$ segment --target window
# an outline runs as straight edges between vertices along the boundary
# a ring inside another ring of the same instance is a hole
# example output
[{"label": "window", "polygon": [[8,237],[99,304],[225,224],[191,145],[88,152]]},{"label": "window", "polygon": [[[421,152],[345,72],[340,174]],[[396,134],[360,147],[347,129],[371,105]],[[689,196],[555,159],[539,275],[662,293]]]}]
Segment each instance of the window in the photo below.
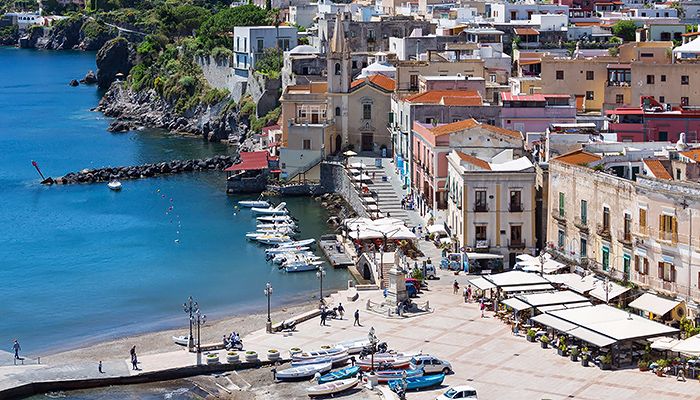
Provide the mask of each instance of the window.
[{"label": "window", "polygon": [[354,60],[352,62],[352,69],[357,69],[357,62],[358,61]]},{"label": "window", "polygon": [[669,282],[675,282],[676,278],[676,274],[675,267],[671,263],[663,262],[658,262],[658,278],[664,281]]},{"label": "window", "polygon": [[594,100],[594,92],[592,91],[586,91],[585,97],[586,95],[586,100]]},{"label": "window", "polygon": [[586,71],[586,80],[594,80],[594,71]]},{"label": "window", "polygon": [[654,75],[647,75],[646,78],[647,84],[654,84]]},{"label": "window", "polygon": [[632,219],[630,214],[629,213],[625,213],[624,215],[624,219],[623,232],[624,239],[629,241],[631,238]]},{"label": "window", "polygon": [[658,134],[658,140],[661,141],[667,141],[668,139],[668,132],[664,131],[660,131]]},{"label": "window", "polygon": [[642,58],[653,58],[654,56],[654,54],[652,53],[641,53],[640,56]]},{"label": "window", "polygon": [[370,104],[363,104],[363,119],[366,120],[371,120],[372,118],[372,105]]},{"label": "window", "polygon": [[475,239],[478,240],[487,240],[487,226],[485,225],[478,225],[476,226],[475,227]]},{"label": "window", "polygon": [[581,200],[580,203],[580,207],[581,223],[585,225],[586,223],[587,225],[587,201],[585,200]]},{"label": "window", "polygon": [[303,149],[306,150],[310,150],[311,148],[311,140],[309,139],[304,139],[303,142]]},{"label": "window", "polygon": [[521,195],[521,191],[519,190],[514,190],[510,191],[510,199],[509,210],[512,212],[518,212],[522,211]]},{"label": "window", "polygon": [[604,271],[608,271],[610,267],[609,263],[610,259],[609,248],[607,247],[603,247],[602,250],[602,266]]},{"label": "window", "polygon": [[626,254],[624,254],[623,259],[623,271],[624,275],[628,280],[631,276],[631,256]]},{"label": "window", "polygon": [[616,99],[616,104],[624,104],[624,95],[622,94],[616,94],[615,101]]},{"label": "window", "polygon": [[565,233],[563,230],[559,230],[558,233],[558,248],[563,249],[565,244]]},{"label": "window", "polygon": [[418,90],[418,75],[417,75],[413,74],[415,75],[410,75],[410,90],[414,91],[417,90]]},{"label": "window", "polygon": [[497,75],[495,74],[490,74],[489,76],[490,82],[491,82],[495,83],[497,80]]},{"label": "window", "polygon": [[565,213],[565,195],[563,192],[559,192],[559,208],[558,206],[559,215],[560,217],[564,217]]},{"label": "window", "polygon": [[334,69],[335,76],[336,75],[341,75],[341,67],[340,63],[336,63]]},{"label": "window", "polygon": [[639,223],[640,229],[643,234],[646,229],[647,225],[647,210],[645,209],[640,208],[639,211]]},{"label": "window", "polygon": [[685,75],[682,75],[681,78],[681,85],[689,85],[689,76]]},{"label": "window", "polygon": [[665,96],[659,96],[659,102],[664,103],[665,103]]},{"label": "window", "polygon": [[520,225],[514,225],[510,226],[510,238],[511,244],[521,244],[522,242],[522,226]]},{"label": "window", "polygon": [[583,258],[587,258],[587,239],[585,238],[581,238],[580,241],[580,256],[583,260]]},{"label": "window", "polygon": [[666,215],[659,215],[659,239],[663,240],[672,241],[676,242],[677,238],[677,220],[674,216]]},{"label": "window", "polygon": [[681,97],[681,105],[684,106],[688,106],[689,104],[689,98],[687,97]]},{"label": "window", "polygon": [[661,75],[660,77],[660,81],[662,82],[666,82],[666,75]]},{"label": "window", "polygon": [[603,210],[603,230],[607,232],[609,232],[610,228],[610,211],[608,207],[604,207]]},{"label": "window", "polygon": [[257,52],[260,53],[264,51],[264,40],[262,39],[257,39]]},{"label": "window", "polygon": [[487,211],[487,192],[484,190],[476,190],[475,193],[475,211],[479,211],[483,212]]},{"label": "window", "polygon": [[341,116],[341,111],[340,107],[335,107],[335,116]]},{"label": "window", "polygon": [[562,70],[557,70],[556,73],[556,80],[564,80],[564,71]]},{"label": "window", "polygon": [[368,29],[367,34],[368,39],[370,40],[374,40],[375,38],[375,31],[372,29]]}]

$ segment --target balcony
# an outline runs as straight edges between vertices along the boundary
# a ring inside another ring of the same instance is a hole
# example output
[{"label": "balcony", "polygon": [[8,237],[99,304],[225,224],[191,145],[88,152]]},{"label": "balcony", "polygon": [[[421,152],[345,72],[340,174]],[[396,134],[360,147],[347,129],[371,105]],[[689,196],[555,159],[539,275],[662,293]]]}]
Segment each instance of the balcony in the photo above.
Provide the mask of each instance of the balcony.
[{"label": "balcony", "polygon": [[609,240],[607,241],[611,240],[611,233],[609,225],[599,224],[597,224],[597,227],[596,231],[597,235],[604,239]]},{"label": "balcony", "polygon": [[631,247],[633,242],[631,232],[628,230],[618,230],[617,235],[617,240],[625,246],[630,247]]},{"label": "balcony", "polygon": [[487,204],[485,203],[474,203],[473,207],[473,211],[476,212],[488,212],[489,210],[489,208]]},{"label": "balcony", "polygon": [[589,233],[588,221],[587,220],[580,217],[575,217],[574,224],[582,233]]},{"label": "balcony", "polygon": [[474,249],[477,251],[487,251],[490,247],[490,245],[489,240],[483,239],[476,239],[474,242]]},{"label": "balcony", "polygon": [[606,81],[606,86],[609,87],[631,87],[630,82],[624,81]]},{"label": "balcony", "polygon": [[522,239],[511,239],[508,241],[508,245],[509,249],[522,249],[526,248],[526,244],[524,240]]},{"label": "balcony", "polygon": [[509,207],[508,208],[510,212],[522,212],[523,210],[523,206],[521,202],[517,203],[509,203]]},{"label": "balcony", "polygon": [[566,224],[566,212],[557,208],[552,210],[551,214],[552,218],[553,218],[559,222],[559,223]]},{"label": "balcony", "polygon": [[662,241],[670,242],[670,243],[674,244],[678,242],[678,234],[673,232],[663,231],[659,230],[659,240]]}]

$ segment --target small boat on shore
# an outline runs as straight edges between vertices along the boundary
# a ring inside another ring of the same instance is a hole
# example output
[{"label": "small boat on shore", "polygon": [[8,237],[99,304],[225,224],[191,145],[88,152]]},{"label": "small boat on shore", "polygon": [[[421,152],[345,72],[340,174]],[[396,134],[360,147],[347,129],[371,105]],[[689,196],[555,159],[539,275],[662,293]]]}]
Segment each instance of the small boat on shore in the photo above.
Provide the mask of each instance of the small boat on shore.
[{"label": "small boat on shore", "polygon": [[392,380],[398,379],[402,379],[404,372],[406,375],[406,377],[419,377],[424,375],[424,371],[422,368],[412,369],[407,369],[381,370],[375,371],[378,379],[378,383],[386,383]]},{"label": "small boat on shore", "polygon": [[[416,390],[430,387],[434,386],[441,385],[444,380],[445,376],[444,374],[437,374],[435,375],[428,375],[416,377],[410,377],[406,378],[406,384],[407,382],[406,390]],[[396,392],[402,388],[402,379],[398,379],[389,381],[388,384],[392,391]]]},{"label": "small boat on shore", "polygon": [[240,207],[251,208],[253,207],[266,208],[270,207],[270,203],[266,201],[262,200],[247,200],[245,201],[239,201],[238,204]]},{"label": "small boat on shore", "polygon": [[328,363],[313,364],[294,367],[289,368],[276,372],[276,379],[281,380],[288,380],[301,379],[311,377],[318,373],[324,374],[332,369],[332,365],[329,361]]},{"label": "small boat on shore", "polygon": [[332,371],[327,374],[323,375],[318,379],[318,383],[322,384],[338,380],[351,378],[356,376],[359,373],[360,369],[358,366],[351,366],[349,367],[342,368],[336,371]]},{"label": "small boat on shore", "polygon": [[184,335],[182,336],[172,336],[172,338],[175,344],[181,345],[183,346],[187,346],[189,342],[189,335]]},{"label": "small boat on shore", "polygon": [[327,349],[321,348],[323,349],[317,351],[303,352],[296,353],[292,354],[292,360],[312,359],[315,358],[341,354],[347,351],[343,348],[337,347],[333,347]]},{"label": "small boat on shore", "polygon": [[347,352],[343,352],[334,355],[328,356],[324,356],[316,358],[296,360],[292,360],[291,365],[294,366],[298,366],[330,362],[334,366],[341,366],[346,364],[350,357]]},{"label": "small boat on shore", "polygon": [[122,185],[120,181],[112,180],[114,181],[111,181],[107,184],[108,188],[114,191],[120,191],[122,187]]},{"label": "small boat on shore", "polygon": [[288,210],[286,208],[286,204],[287,203],[283,202],[274,207],[261,208],[257,207],[252,207],[251,209],[254,213],[268,215],[284,215],[288,214]]},{"label": "small boat on shore", "polygon": [[374,364],[372,367],[372,358],[369,357],[356,361],[356,365],[360,366],[361,369],[365,371],[373,369],[376,370],[382,370],[405,369],[410,366],[410,357],[398,357],[395,355],[387,357],[388,356],[380,356],[374,355]]},{"label": "small boat on shore", "polygon": [[356,339],[358,340],[353,340],[342,342],[336,344],[336,348],[343,348],[347,350],[349,354],[357,354],[361,352],[363,348],[370,345],[369,339]]},{"label": "small boat on shore", "polygon": [[335,381],[318,385],[307,388],[307,394],[309,397],[329,395],[342,392],[354,388],[359,383],[359,379],[355,378],[351,378],[349,379],[337,380]]}]

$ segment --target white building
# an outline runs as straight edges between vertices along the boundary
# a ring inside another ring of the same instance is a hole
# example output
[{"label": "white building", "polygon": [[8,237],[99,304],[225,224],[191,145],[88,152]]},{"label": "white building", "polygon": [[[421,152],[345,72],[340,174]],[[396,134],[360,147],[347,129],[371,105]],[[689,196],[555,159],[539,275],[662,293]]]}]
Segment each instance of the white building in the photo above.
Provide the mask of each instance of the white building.
[{"label": "white building", "polygon": [[525,253],[533,253],[537,242],[535,225],[536,213],[535,185],[536,181],[535,167],[527,157],[514,158],[513,150],[505,150],[491,158],[481,157],[454,149],[448,156],[448,175],[447,184],[448,198],[447,225],[451,233],[467,251],[481,251],[504,255],[505,264],[511,267],[515,264],[517,255]]},{"label": "white building", "polygon": [[491,16],[496,23],[508,23],[512,21],[527,21],[537,14],[550,14],[569,15],[569,7],[564,5],[533,3],[503,3],[501,4],[491,4]]},{"label": "white building", "polygon": [[315,4],[310,4],[306,5],[289,6],[289,22],[294,24],[308,28],[312,26],[318,11],[318,6]]},{"label": "white building", "polygon": [[247,77],[250,70],[254,68],[257,60],[263,53],[266,48],[274,48],[278,47],[283,51],[287,51],[297,46],[297,27],[281,26],[277,28],[274,26],[252,26],[250,27],[234,27],[233,47],[234,57],[234,62],[233,66],[235,74],[243,77]]}]

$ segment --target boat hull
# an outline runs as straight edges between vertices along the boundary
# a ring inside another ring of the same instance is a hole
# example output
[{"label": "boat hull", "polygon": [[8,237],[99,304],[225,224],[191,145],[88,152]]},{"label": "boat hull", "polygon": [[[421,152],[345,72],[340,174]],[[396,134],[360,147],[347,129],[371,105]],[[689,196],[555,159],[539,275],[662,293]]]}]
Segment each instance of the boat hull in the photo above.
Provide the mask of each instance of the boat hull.
[{"label": "boat hull", "polygon": [[276,377],[279,380],[289,380],[302,379],[314,376],[317,372],[323,374],[331,370],[333,364],[329,363],[325,363],[321,364],[315,364],[293,367],[277,372]]},{"label": "boat hull", "polygon": [[333,371],[327,374],[322,376],[318,379],[318,383],[322,384],[338,380],[351,378],[355,376],[359,373],[360,369],[358,366],[350,366],[352,367],[348,367],[335,371]]},{"label": "boat hull", "polygon": [[360,381],[356,378],[351,378],[349,379],[345,379],[323,384],[318,385],[307,388],[307,395],[311,397],[329,395],[342,392],[354,388]]},{"label": "boat hull", "polygon": [[[409,378],[406,379],[407,387],[406,385],[406,390],[417,390],[435,386],[441,385],[444,380],[445,374],[438,374],[436,375],[429,375],[417,377]],[[388,382],[389,387],[395,392],[401,388],[402,382],[401,378],[396,380],[392,380]]]}]

